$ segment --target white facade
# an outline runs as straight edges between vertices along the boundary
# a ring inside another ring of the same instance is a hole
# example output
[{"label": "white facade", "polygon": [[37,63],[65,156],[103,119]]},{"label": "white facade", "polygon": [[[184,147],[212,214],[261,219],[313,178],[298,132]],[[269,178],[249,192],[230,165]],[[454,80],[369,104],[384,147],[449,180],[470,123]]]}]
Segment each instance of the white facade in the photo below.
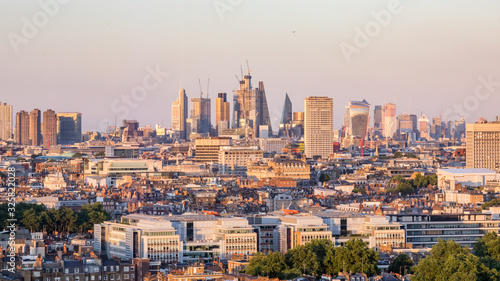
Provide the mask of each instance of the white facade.
[{"label": "white facade", "polygon": [[444,189],[455,190],[455,184],[462,184],[462,186],[478,187],[486,185],[487,181],[495,179],[496,172],[491,170],[485,169],[438,169],[437,173],[438,177],[438,189]]}]

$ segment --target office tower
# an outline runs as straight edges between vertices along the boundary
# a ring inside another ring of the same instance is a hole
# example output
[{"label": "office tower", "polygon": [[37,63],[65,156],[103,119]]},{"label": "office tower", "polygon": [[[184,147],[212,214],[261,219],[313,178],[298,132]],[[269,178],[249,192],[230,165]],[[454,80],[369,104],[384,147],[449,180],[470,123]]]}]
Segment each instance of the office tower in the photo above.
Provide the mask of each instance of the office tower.
[{"label": "office tower", "polygon": [[292,136],[300,139],[304,134],[304,112],[293,112],[292,129]]},{"label": "office tower", "polygon": [[326,97],[309,97],[305,99],[305,153],[307,157],[320,156],[324,158],[328,157],[329,155],[333,153],[333,99]]},{"label": "office tower", "polygon": [[200,98],[191,98],[192,105],[191,114],[190,120],[191,118],[191,132],[199,134],[203,134],[210,133],[211,127],[211,101],[209,98],[205,98],[200,97]]},{"label": "office tower", "polygon": [[0,103],[0,140],[8,140],[12,138],[12,118],[13,114],[12,109],[12,105],[8,105],[5,103]]},{"label": "office tower", "polygon": [[494,121],[495,122],[467,124],[466,127],[466,168],[484,168],[499,171],[500,159],[500,122]]},{"label": "office tower", "polygon": [[413,132],[413,124],[409,114],[405,114],[407,113],[403,114],[400,114],[398,117],[398,131],[400,134],[403,133],[408,133]]},{"label": "office tower", "polygon": [[216,100],[216,123],[217,133],[220,134],[222,133],[222,130],[227,129],[229,128],[230,116],[230,104],[227,100],[227,94],[225,93],[218,93],[218,96]]},{"label": "office tower", "polygon": [[412,132],[416,134],[417,132],[418,134],[418,119],[416,115],[415,114],[411,114],[409,115],[412,126]]},{"label": "office tower", "polygon": [[418,119],[419,127],[419,132],[422,137],[425,135],[428,135],[429,131],[429,120],[425,117],[427,116],[423,115]]},{"label": "office tower", "polygon": [[139,131],[139,122],[136,120],[122,120],[122,124],[121,129],[123,130],[122,133],[122,142],[126,142],[131,140],[132,139],[143,136],[143,131]]},{"label": "office tower", "polygon": [[233,127],[238,128],[252,128],[255,135],[258,137],[259,129],[260,125],[268,125],[271,133],[272,131],[271,123],[263,81],[259,81],[259,87],[254,89],[251,84],[251,75],[249,74],[244,76],[244,79],[240,81],[240,89],[234,91],[234,120]]},{"label": "office tower", "polygon": [[70,112],[68,113],[57,113],[57,143],[64,145],[70,145],[81,142],[81,135],[82,131],[81,126],[81,113]]},{"label": "office tower", "polygon": [[350,101],[346,108],[344,119],[344,124],[346,127],[346,136],[351,136],[356,139],[364,139],[368,127],[370,108],[370,104],[365,100],[362,101]]},{"label": "office tower", "polygon": [[56,113],[52,110],[48,109],[50,110],[46,110],[43,114],[42,132],[43,138],[43,146],[45,149],[49,149],[53,146],[57,145],[57,122]]},{"label": "office tower", "polygon": [[179,132],[179,138],[182,140],[186,139],[186,120],[188,117],[188,99],[184,89],[179,89],[179,96],[177,100],[173,102],[172,107],[172,130]]},{"label": "office tower", "polygon": [[382,109],[383,113],[382,112],[383,118],[383,136],[387,138],[393,138],[393,137],[397,130],[396,115],[396,104],[390,103],[388,103],[384,105]]},{"label": "office tower", "polygon": [[441,117],[434,117],[433,120],[430,130],[430,136],[435,139],[438,139],[442,137],[443,135],[442,130],[442,126]]},{"label": "office tower", "polygon": [[30,144],[34,146],[38,146],[41,145],[41,111],[37,109],[34,109],[34,110],[30,112],[29,121],[29,134]]},{"label": "office tower", "polygon": [[[460,120],[461,121],[455,121],[455,126],[454,137],[456,140],[460,140],[463,138],[465,138],[466,126],[465,122],[465,118],[462,116]],[[498,121],[500,121],[499,119]]]},{"label": "office tower", "polygon": [[452,122],[451,120],[446,123],[445,137],[449,139],[451,139],[454,133],[453,124],[453,120]]},{"label": "office tower", "polygon": [[289,98],[288,94],[286,93],[283,109],[280,123],[279,128],[279,136],[286,136],[290,134],[288,133],[287,135],[287,131],[290,130],[292,121],[293,119],[293,113],[291,100]]},{"label": "office tower", "polygon": [[29,137],[29,115],[27,111],[22,110],[17,113],[16,114],[16,124],[14,138],[14,142],[21,145],[28,145],[30,144]]},{"label": "office tower", "polygon": [[382,122],[383,122],[382,118],[383,114],[382,110],[382,106],[378,105],[376,105],[374,109],[374,131],[376,135],[381,135],[382,133]]}]

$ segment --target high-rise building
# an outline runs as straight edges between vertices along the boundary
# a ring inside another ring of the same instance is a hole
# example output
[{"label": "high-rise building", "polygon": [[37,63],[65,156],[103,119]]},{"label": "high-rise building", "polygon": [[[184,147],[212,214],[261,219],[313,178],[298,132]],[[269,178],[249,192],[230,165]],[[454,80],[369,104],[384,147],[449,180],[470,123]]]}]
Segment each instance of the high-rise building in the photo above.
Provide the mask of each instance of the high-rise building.
[{"label": "high-rise building", "polygon": [[[465,122],[465,118],[462,116],[460,120],[461,121],[455,121],[455,126],[454,137],[456,140],[460,140],[463,138],[465,138],[466,126]],[[498,121],[500,121],[499,119]]]},{"label": "high-rise building", "polygon": [[396,104],[390,103],[388,103],[383,106],[383,136],[387,138],[393,138],[397,130],[396,108]]},{"label": "high-rise building", "polygon": [[271,133],[272,131],[271,123],[263,81],[259,81],[259,87],[254,89],[251,84],[251,75],[249,74],[244,76],[244,79],[240,81],[240,89],[234,91],[234,120],[233,127],[238,128],[252,128],[255,135],[258,137],[260,125],[268,125]]},{"label": "high-rise building", "polygon": [[57,145],[57,120],[55,111],[49,109],[44,112],[43,115],[42,136],[43,134],[43,146],[45,149],[49,149],[53,146]]},{"label": "high-rise building", "polygon": [[283,109],[280,123],[279,128],[279,136],[287,136],[287,132],[291,127],[292,122],[293,118],[293,113],[291,100],[289,98],[288,94],[286,93]]},{"label": "high-rise building", "polygon": [[466,168],[484,168],[492,170],[499,170],[500,160],[500,122],[495,121],[493,122],[468,124],[466,126]]},{"label": "high-rise building", "polygon": [[329,155],[333,153],[333,99],[326,97],[309,97],[305,99],[305,153],[307,157],[320,156],[324,158],[328,157]]},{"label": "high-rise building", "polygon": [[383,113],[382,106],[378,105],[376,105],[374,109],[374,130],[375,134],[380,135],[381,135],[382,131]]},{"label": "high-rise building", "polygon": [[12,138],[12,120],[13,116],[12,105],[9,105],[5,103],[0,103],[0,140],[8,140]]},{"label": "high-rise building", "polygon": [[350,101],[346,108],[344,119],[344,124],[346,127],[346,135],[351,136],[356,139],[363,139],[367,130],[368,126],[370,109],[370,104],[365,100],[361,101]]},{"label": "high-rise building", "polygon": [[209,134],[211,129],[211,102],[210,98],[205,98],[200,97],[200,98],[191,98],[192,105],[191,114],[190,120],[191,118],[191,132],[199,134]]},{"label": "high-rise building", "polygon": [[418,120],[419,125],[418,126],[419,132],[422,137],[425,135],[427,135],[429,132],[429,121],[425,115],[422,115]]},{"label": "high-rise building", "polygon": [[300,139],[304,134],[304,112],[293,112],[292,129],[292,136]]},{"label": "high-rise building", "polygon": [[172,107],[172,130],[179,132],[179,137],[181,140],[186,139],[186,120],[188,117],[188,99],[184,89],[180,89],[179,96],[177,100],[173,102]]},{"label": "high-rise building", "polygon": [[444,136],[442,131],[443,127],[442,124],[441,117],[435,117],[431,120],[433,120],[432,124],[430,128],[430,136],[435,139],[438,139]]},{"label": "high-rise building", "polygon": [[16,124],[14,138],[14,142],[21,145],[28,145],[30,144],[29,137],[29,116],[28,112],[22,110],[16,113]]},{"label": "high-rise building", "polygon": [[230,116],[230,104],[227,100],[227,94],[225,93],[218,93],[218,96],[216,100],[216,122],[217,134],[221,134],[223,129],[227,129],[229,128]]},{"label": "high-rise building", "polygon": [[57,143],[64,145],[70,145],[81,142],[81,136],[82,132],[81,125],[81,113],[71,112],[67,113],[57,113]]},{"label": "high-rise building", "polygon": [[29,137],[31,145],[36,146],[42,145],[41,144],[41,111],[37,109],[34,109],[34,110],[30,112],[29,121]]}]

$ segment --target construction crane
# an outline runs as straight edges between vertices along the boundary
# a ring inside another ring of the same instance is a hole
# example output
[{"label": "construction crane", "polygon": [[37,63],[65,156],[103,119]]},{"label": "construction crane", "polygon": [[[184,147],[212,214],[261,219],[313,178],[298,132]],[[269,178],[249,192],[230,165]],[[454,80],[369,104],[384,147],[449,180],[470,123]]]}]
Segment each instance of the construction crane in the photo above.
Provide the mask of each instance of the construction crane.
[{"label": "construction crane", "polygon": [[249,74],[250,74],[250,70],[248,60],[246,60],[247,68]]}]

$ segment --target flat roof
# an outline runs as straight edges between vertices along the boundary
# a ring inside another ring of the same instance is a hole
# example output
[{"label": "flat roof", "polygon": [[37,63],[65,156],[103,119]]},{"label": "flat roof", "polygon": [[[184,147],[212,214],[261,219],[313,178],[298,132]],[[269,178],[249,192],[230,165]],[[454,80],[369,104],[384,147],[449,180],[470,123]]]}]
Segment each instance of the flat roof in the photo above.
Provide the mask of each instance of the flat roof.
[{"label": "flat roof", "polygon": [[474,169],[468,168],[470,169],[438,169],[438,171],[442,171],[455,174],[476,174],[480,173],[481,174],[493,174],[497,173],[495,171],[484,168],[478,168]]}]

